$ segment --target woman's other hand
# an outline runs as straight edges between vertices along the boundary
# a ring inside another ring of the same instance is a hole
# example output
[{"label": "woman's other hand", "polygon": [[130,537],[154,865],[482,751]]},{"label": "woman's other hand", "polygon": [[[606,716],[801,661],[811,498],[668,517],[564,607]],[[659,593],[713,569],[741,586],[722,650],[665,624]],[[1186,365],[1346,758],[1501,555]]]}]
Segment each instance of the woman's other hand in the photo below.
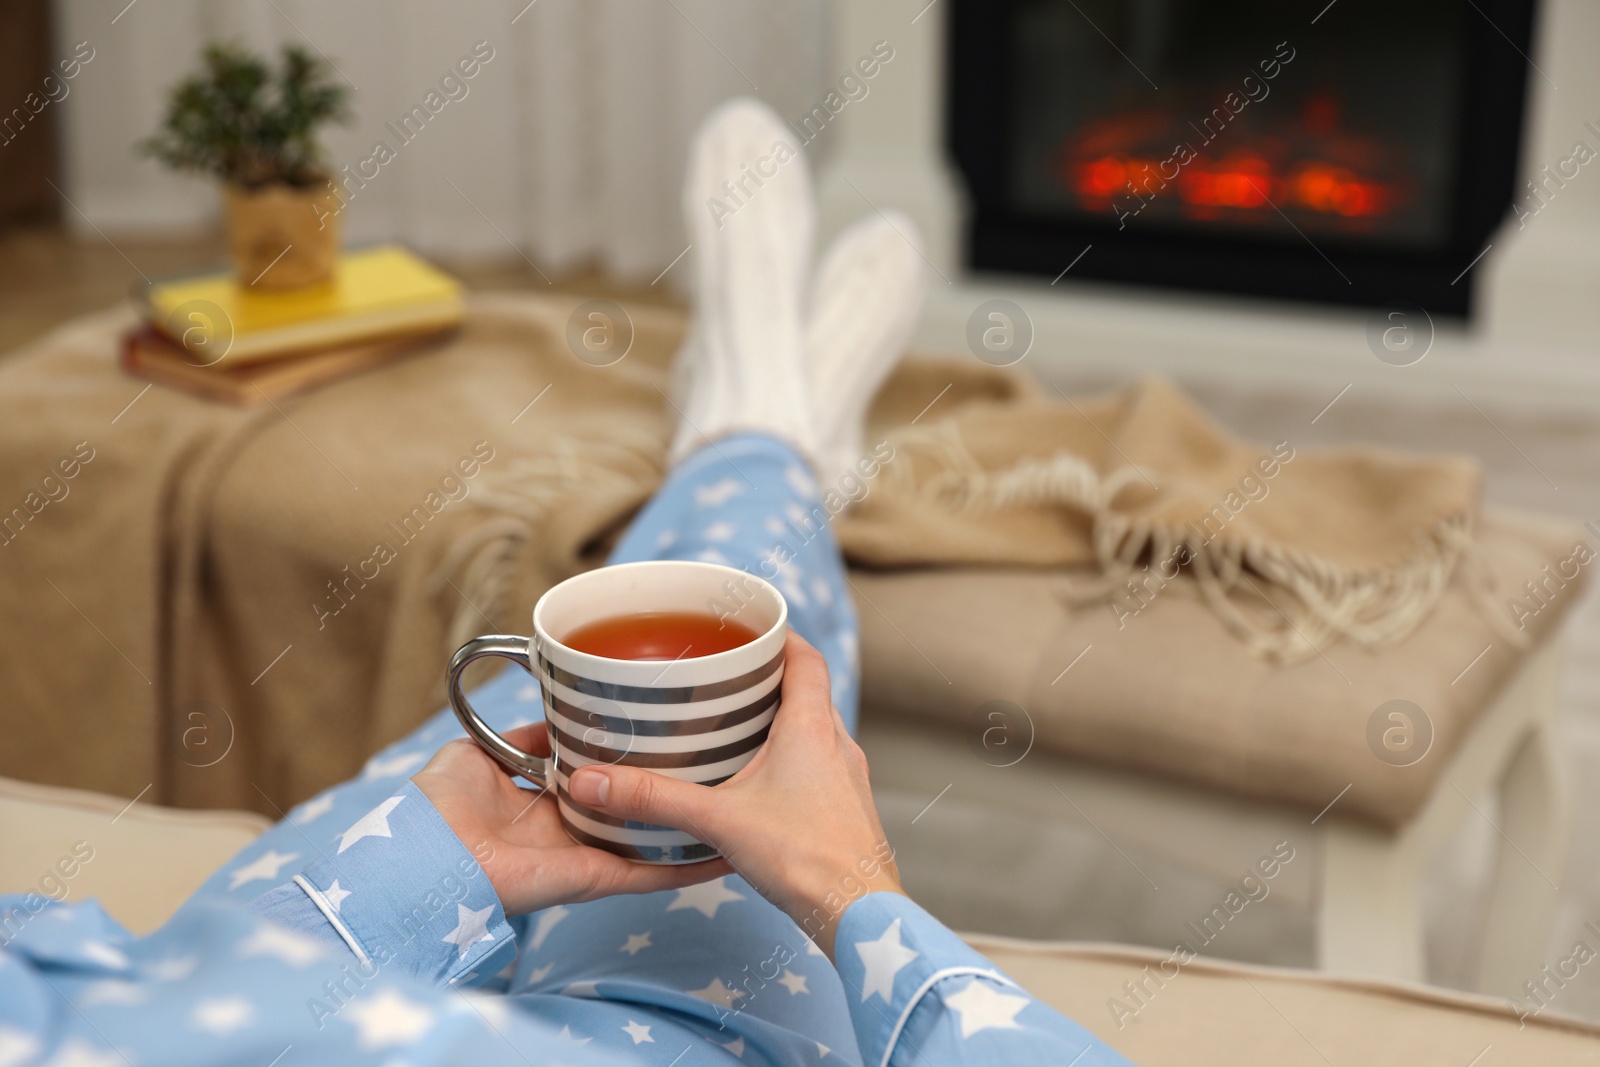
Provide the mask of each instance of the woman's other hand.
[{"label": "woman's other hand", "polygon": [[766,742],[751,762],[725,783],[710,788],[639,769],[614,765],[577,769],[569,779],[569,789],[576,801],[622,818],[675,827],[719,849],[735,871],[783,910],[832,958],[837,921],[849,903],[872,891],[904,892],[871,795],[866,760],[831,703],[826,663],[814,648],[793,632],[788,635],[782,699]]},{"label": "woman's other hand", "polygon": [[[678,888],[731,873],[731,869],[722,859],[677,866],[638,863],[574,841],[561,826],[553,793],[521,789],[514,778],[472,740],[459,739],[446,744],[412,779],[487,873],[509,917],[554,906],[625,893],[635,894]],[[549,748],[546,726],[543,722],[506,732],[506,739],[526,752],[547,756]]]}]

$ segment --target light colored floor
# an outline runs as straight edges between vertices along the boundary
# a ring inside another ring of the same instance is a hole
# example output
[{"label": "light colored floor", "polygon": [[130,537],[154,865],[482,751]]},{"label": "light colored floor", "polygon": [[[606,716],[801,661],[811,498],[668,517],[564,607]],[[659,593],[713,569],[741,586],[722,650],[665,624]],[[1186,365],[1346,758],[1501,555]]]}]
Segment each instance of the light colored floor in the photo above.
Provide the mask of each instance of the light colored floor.
[{"label": "light colored floor", "polygon": [[[1138,862],[1163,888],[1158,897],[1094,833],[1067,826],[996,827],[984,814],[950,798],[912,827],[925,798],[885,798],[885,819],[905,858],[908,884],[930,908],[957,927],[1037,937],[1072,937],[1163,945],[1174,927],[1215,903],[1220,886],[1143,856]],[[1488,500],[1589,520],[1600,516],[1600,418],[1548,420],[1500,413],[1484,398],[1494,424],[1460,401],[1427,408],[1353,390],[1312,426],[1327,397],[1196,388],[1201,403],[1241,434],[1270,441],[1291,437],[1299,446],[1363,439],[1415,450],[1466,452],[1485,463]],[[50,227],[0,233],[0,355],[40,335],[67,318],[114,303],[147,277],[155,278],[218,266],[224,256],[216,236],[174,241],[72,240]],[[1565,747],[1575,791],[1571,850],[1563,873],[1561,914],[1547,946],[1550,961],[1569,954],[1585,920],[1600,920],[1600,595],[1593,589],[1571,622],[1565,686]],[[1471,933],[1482,905],[1480,887],[1496,835],[1488,823],[1473,823],[1435,867],[1427,887],[1430,972],[1436,981],[1464,987],[1473,965]],[[1305,965],[1312,959],[1310,915],[1270,897],[1232,927],[1215,951],[1239,959]],[[548,289],[531,267],[516,260],[485,266],[446,264],[477,289]],[[616,286],[590,270],[555,277],[554,289],[669,304],[674,295],[649,286]],[[1555,1009],[1600,1020],[1600,966],[1589,966],[1559,994]],[[918,841],[948,840],[955,833],[967,845],[958,862]]]}]

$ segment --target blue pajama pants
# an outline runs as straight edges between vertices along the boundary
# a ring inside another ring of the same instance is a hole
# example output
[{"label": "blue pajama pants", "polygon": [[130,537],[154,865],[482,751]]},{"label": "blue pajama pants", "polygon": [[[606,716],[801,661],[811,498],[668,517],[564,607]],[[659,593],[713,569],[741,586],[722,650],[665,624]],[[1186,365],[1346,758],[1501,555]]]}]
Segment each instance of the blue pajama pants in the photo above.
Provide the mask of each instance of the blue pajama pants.
[{"label": "blue pajama pants", "polygon": [[[859,1063],[856,1040],[839,974],[791,921],[736,876],[686,890],[560,906],[513,920],[519,931],[517,960],[480,987],[515,994],[561,994],[559,1014],[575,1041],[591,1040],[661,1064],[709,1062],[666,1034],[688,1030],[749,1063]],[[703,560],[738,567],[771,580],[788,601],[790,626],[823,652],[830,670],[835,704],[853,731],[858,703],[858,631],[841,557],[810,471],[791,449],[772,438],[745,434],[706,446],[679,465],[627,531],[610,562],[662,559]],[[408,736],[373,756],[361,775],[303,804],[249,847],[241,859],[270,851],[307,854],[388,797],[445,743],[464,735],[448,707]],[[536,682],[512,667],[471,695],[473,705],[490,725],[502,731],[543,716]],[[294,873],[288,869],[278,881],[237,884],[220,871],[195,896],[249,901]],[[732,1011],[718,1026],[686,1011],[720,995]],[[663,1039],[631,1043],[622,1029],[623,1017],[640,1024],[655,1022]]]}]

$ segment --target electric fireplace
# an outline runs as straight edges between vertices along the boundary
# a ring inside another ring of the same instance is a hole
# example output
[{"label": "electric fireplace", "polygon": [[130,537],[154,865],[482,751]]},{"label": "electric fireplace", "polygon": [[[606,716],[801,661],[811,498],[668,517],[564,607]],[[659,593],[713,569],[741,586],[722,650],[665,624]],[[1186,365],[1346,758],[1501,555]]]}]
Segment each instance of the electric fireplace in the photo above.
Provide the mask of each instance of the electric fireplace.
[{"label": "electric fireplace", "polygon": [[966,258],[974,269],[1037,273],[1065,282],[1095,279],[1356,304],[1414,303],[1445,314],[1469,314],[1471,286],[1461,278],[1512,204],[1535,0],[951,0],[947,137],[971,196]]}]

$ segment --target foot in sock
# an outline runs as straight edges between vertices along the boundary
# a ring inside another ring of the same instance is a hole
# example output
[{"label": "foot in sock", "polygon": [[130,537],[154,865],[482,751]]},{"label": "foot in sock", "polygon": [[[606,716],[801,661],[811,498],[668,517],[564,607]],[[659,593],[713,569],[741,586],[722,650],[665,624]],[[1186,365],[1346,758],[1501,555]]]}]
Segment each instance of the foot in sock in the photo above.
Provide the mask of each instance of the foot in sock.
[{"label": "foot in sock", "polygon": [[673,463],[708,441],[745,431],[763,432],[787,441],[815,464],[817,457],[816,421],[811,407],[804,352],[802,308],[815,228],[815,205],[808,166],[791,132],[771,110],[753,100],[737,99],[722,105],[705,121],[692,146],[682,205],[694,252],[696,283],[691,340],[680,357],[690,359],[680,406],[683,418],[669,452]]},{"label": "foot in sock", "polygon": [[820,474],[831,483],[852,472],[863,455],[866,414],[874,396],[904,352],[923,305],[925,273],[918,230],[906,215],[894,211],[872,214],[851,225],[833,241],[816,272],[806,324],[805,343],[812,403],[815,410]]},{"label": "foot in sock", "polygon": [[[740,430],[768,431],[797,445],[830,483],[852,471],[864,452],[865,417],[872,399],[904,351],[921,309],[925,276],[918,232],[912,220],[898,212],[876,212],[852,224],[832,243],[810,281],[797,346],[790,319],[803,313],[795,283],[797,256],[808,255],[814,212],[807,164],[775,115],[754,101],[735,101],[714,112],[695,139],[684,196],[685,219],[696,243],[698,292],[693,320],[675,367],[676,404],[684,417],[671,450],[673,462],[709,440]],[[752,161],[770,160],[794,180],[783,183],[751,173]],[[793,356],[797,347],[804,352],[800,382],[796,382]],[[732,263],[749,273],[730,281],[726,274]],[[804,410],[807,426],[794,426]],[[800,277],[809,265],[800,259]]]}]

